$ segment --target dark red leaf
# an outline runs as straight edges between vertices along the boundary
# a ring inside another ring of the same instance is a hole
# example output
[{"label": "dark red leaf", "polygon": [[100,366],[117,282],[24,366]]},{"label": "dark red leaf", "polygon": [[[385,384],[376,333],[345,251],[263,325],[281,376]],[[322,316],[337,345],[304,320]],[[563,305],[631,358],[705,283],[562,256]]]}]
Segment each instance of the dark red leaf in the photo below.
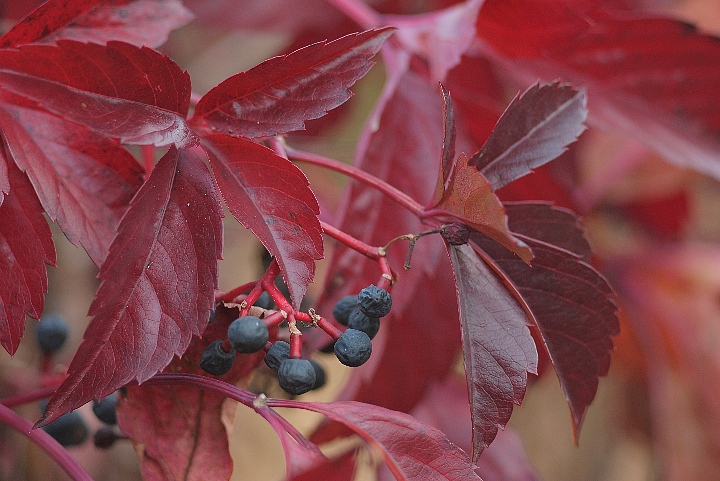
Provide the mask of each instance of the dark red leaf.
[{"label": "dark red leaf", "polygon": [[380,449],[384,460],[399,481],[464,480],[481,480],[474,471],[474,466],[466,453],[450,442],[442,432],[406,414],[371,405],[355,402],[338,402],[324,403],[269,400],[268,405],[272,407],[292,407],[320,413],[335,421],[342,423],[354,431],[370,444]]},{"label": "dark red leaf", "polygon": [[2,88],[38,103],[44,108],[68,120],[85,125],[106,135],[119,138],[128,143],[167,145],[174,143],[184,145],[193,143],[195,138],[184,120],[189,107],[190,93],[190,80],[188,75],[166,56],[148,48],[140,48],[120,42],[111,42],[106,46],[64,40],[57,45],[29,45],[16,50],[0,50],[0,77]]},{"label": "dark red leaf", "polygon": [[133,156],[114,141],[75,124],[65,122],[55,116],[25,106],[6,104],[0,106],[0,121],[9,153],[15,162],[29,177],[45,211],[51,219],[56,221],[71,242],[82,245],[96,264],[101,265],[117,232],[117,228],[129,202],[142,183],[142,169]]},{"label": "dark red leaf", "polygon": [[512,101],[499,120],[484,146],[470,159],[469,164],[476,167],[488,180],[494,191],[518,178],[530,173],[536,168],[556,158],[566,150],[567,145],[575,141],[585,129],[583,123],[587,116],[585,92],[555,83],[541,86],[537,83]]},{"label": "dark red leaf", "polygon": [[464,224],[483,233],[512,251],[525,261],[529,261],[532,257],[531,250],[508,231],[507,218],[503,205],[494,193],[492,187],[483,175],[478,172],[476,168],[468,166],[467,159],[462,153],[454,164],[442,198],[433,208],[441,210],[440,216],[446,212]]},{"label": "dark red leaf", "polygon": [[[125,401],[119,403],[117,410],[118,420],[122,432],[130,437],[133,443],[141,452],[141,469],[144,481],[164,481],[168,479],[207,481],[224,481],[230,478],[233,468],[228,445],[228,434],[222,420],[222,406],[226,399],[223,395],[180,385],[162,386],[146,385],[129,386]],[[228,324],[238,316],[238,308],[232,309],[219,305],[214,318],[203,334],[203,338],[194,338],[183,356],[174,358],[165,371],[208,375],[198,365],[203,349],[213,341],[226,338]],[[263,353],[249,355],[238,355],[231,371],[219,378],[234,385],[249,374],[262,360]]]},{"label": "dark red leaf", "polygon": [[720,44],[715,37],[699,33],[690,25],[673,19],[652,17],[625,11],[618,13],[596,8],[598,1],[577,2],[540,0],[524,1],[487,0],[478,18],[478,31],[490,48],[486,53],[524,83],[540,78],[547,80],[559,79],[588,89],[590,122],[604,128],[612,129],[641,143],[677,165],[720,177],[720,165],[717,153],[720,148],[720,107],[714,94],[720,74],[720,64],[714,60],[720,56]]},{"label": "dark red leaf", "polygon": [[[471,240],[491,259],[506,278],[507,283],[521,298],[531,319],[537,328],[557,374],[570,406],[574,431],[577,437],[587,407],[596,395],[599,377],[607,374],[613,345],[612,337],[620,332],[613,292],[602,275],[580,257],[569,250],[549,244],[557,235],[546,235],[552,229],[537,229],[531,225],[526,231],[535,233],[541,238],[537,239],[524,235],[519,235],[533,250],[534,256],[531,267],[520,260],[510,252],[480,235],[472,235]],[[554,216],[556,228],[573,239],[580,234],[578,227],[569,222],[565,214],[548,216],[548,206],[543,204],[537,207],[537,217],[551,221]],[[561,244],[571,248],[579,245],[575,240]],[[531,206],[523,206],[523,216],[532,213]],[[516,223],[517,230],[526,230],[518,227],[522,220]]]},{"label": "dark red leaf", "polygon": [[443,136],[441,162],[436,186],[433,198],[432,204],[437,204],[442,198],[447,188],[455,160],[455,148],[457,132],[456,131],[454,114],[452,102],[449,92],[440,84],[440,89],[443,102],[443,117],[444,121],[443,130]]},{"label": "dark red leaf", "polygon": [[231,213],[242,225],[251,230],[277,260],[295,306],[299,306],[309,283],[314,280],[315,261],[323,257],[322,230],[318,219],[319,209],[316,198],[310,189],[305,175],[289,161],[277,155],[271,150],[248,140],[221,135],[204,136],[201,143],[207,151],[216,181]]},{"label": "dark red leaf", "polygon": [[188,23],[193,19],[192,13],[184,7],[181,0],[114,0],[98,6],[84,15],[77,18],[70,24],[44,39],[44,43],[53,43],[64,38],[86,42],[103,43],[113,40],[123,41],[139,46],[159,47],[167,41],[168,35],[171,31]]},{"label": "dark red leaf", "polygon": [[537,373],[538,354],[528,326],[529,322],[523,309],[503,284],[468,244],[448,247],[456,278],[459,308],[462,327],[464,360],[470,398],[473,427],[473,458],[475,462],[484,449],[488,447],[495,437],[498,429],[504,427],[512,414],[513,404],[521,404],[527,385],[527,373]]},{"label": "dark red leaf", "polygon": [[84,339],[68,369],[68,377],[51,399],[42,422],[46,423],[96,397],[104,397],[132,380],[145,381],[170,363],[172,356],[184,352],[190,343],[192,335],[200,335],[207,325],[217,282],[217,264],[222,248],[222,212],[209,174],[198,151],[171,149],[159,162],[130,205],[99,274],[103,281],[88,313],[94,317],[85,333]]},{"label": "dark red leaf", "polygon": [[[38,320],[43,310],[45,292],[48,287],[46,264],[55,265],[55,252],[50,229],[43,215],[41,206],[27,177],[13,164],[8,164],[10,189],[0,205],[0,250],[3,254],[0,258],[0,344],[13,356],[24,333],[26,315]],[[0,163],[7,165],[4,156],[0,154]]]},{"label": "dark red leaf", "polygon": [[306,120],[318,118],[348,100],[351,95],[349,88],[370,69],[374,62],[370,61],[393,31],[389,27],[346,36],[331,42],[321,42],[296,51],[290,54],[265,61],[252,69],[229,78],[206,94],[198,103],[192,123],[195,128],[206,133],[218,132],[230,135],[250,138],[268,136],[302,129]]},{"label": "dark red leaf", "polygon": [[0,48],[23,45],[41,40],[56,31],[61,29],[101,4],[104,0],[48,0],[28,15],[0,38]]},{"label": "dark red leaf", "polygon": [[356,465],[355,452],[351,451],[335,459],[329,459],[322,463],[300,474],[288,479],[288,481],[315,481],[319,480],[328,481],[351,481],[355,479]]}]

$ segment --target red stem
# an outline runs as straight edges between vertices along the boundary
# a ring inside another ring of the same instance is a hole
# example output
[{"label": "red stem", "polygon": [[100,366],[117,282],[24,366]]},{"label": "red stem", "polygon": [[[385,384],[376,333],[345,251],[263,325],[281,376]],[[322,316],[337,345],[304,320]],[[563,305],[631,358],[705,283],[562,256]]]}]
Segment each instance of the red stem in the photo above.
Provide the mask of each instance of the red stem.
[{"label": "red stem", "polygon": [[71,457],[67,450],[42,429],[33,429],[33,424],[23,417],[13,411],[7,406],[0,404],[0,422],[9,426],[27,437],[36,444],[55,460],[60,467],[75,481],[93,481],[91,477],[77,461]]},{"label": "red stem", "polygon": [[155,147],[152,145],[141,145],[141,153],[143,161],[145,168],[145,179],[149,176],[153,169],[155,164]]},{"label": "red stem", "polygon": [[378,260],[383,257],[380,253],[379,248],[371,246],[357,239],[327,223],[320,220],[324,233],[350,248],[374,260]]},{"label": "red stem", "polygon": [[408,195],[384,181],[370,174],[355,167],[329,158],[295,149],[285,145],[285,149],[290,159],[297,162],[304,162],[320,166],[341,173],[357,180],[380,191],[395,201],[399,204],[418,216],[422,215],[425,208]]},{"label": "red stem", "polygon": [[302,359],[302,334],[291,333],[290,338],[290,358],[295,359]]},{"label": "red stem", "polygon": [[257,281],[252,281],[237,287],[225,293],[219,292],[215,294],[215,302],[233,302],[238,296],[247,292],[253,289]]},{"label": "red stem", "polygon": [[53,395],[61,383],[61,381],[53,385],[44,387],[20,394],[0,399],[0,404],[1,404],[9,408],[41,400],[49,397]]}]

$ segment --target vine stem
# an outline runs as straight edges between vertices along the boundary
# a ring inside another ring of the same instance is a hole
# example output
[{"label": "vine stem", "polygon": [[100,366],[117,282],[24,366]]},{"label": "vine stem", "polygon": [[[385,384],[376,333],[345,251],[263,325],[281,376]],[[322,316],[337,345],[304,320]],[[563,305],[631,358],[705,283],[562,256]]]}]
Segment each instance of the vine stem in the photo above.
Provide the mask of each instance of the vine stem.
[{"label": "vine stem", "polygon": [[10,408],[21,405],[41,400],[49,397],[53,395],[61,383],[61,382],[48,386],[37,389],[13,396],[0,399],[0,405]]},{"label": "vine stem", "polygon": [[358,239],[323,221],[320,221],[324,233],[334,239],[361,254],[373,260],[379,260],[383,255],[381,252],[381,248],[369,245]]},{"label": "vine stem", "polygon": [[71,457],[67,450],[42,429],[33,429],[33,424],[29,421],[15,412],[7,406],[0,404],[0,422],[7,425],[27,437],[36,444],[55,460],[60,467],[75,481],[93,481],[91,477],[77,461]]},{"label": "vine stem", "polygon": [[295,149],[289,146],[284,146],[290,160],[297,162],[303,162],[322,167],[348,176],[378,190],[419,217],[423,217],[424,207],[408,195],[386,182],[374,176],[351,165],[345,164],[336,160],[315,154]]},{"label": "vine stem", "polygon": [[364,28],[367,29],[375,28],[381,25],[381,16],[374,10],[358,0],[327,0],[327,3],[331,5]]}]

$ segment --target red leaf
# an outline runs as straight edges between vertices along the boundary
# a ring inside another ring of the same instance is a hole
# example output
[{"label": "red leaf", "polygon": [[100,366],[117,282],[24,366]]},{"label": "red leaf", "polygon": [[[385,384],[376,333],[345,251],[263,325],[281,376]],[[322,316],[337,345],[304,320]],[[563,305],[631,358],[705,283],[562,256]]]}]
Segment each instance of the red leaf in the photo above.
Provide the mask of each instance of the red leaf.
[{"label": "red leaf", "polygon": [[315,481],[319,480],[328,481],[350,481],[355,479],[356,465],[355,452],[351,451],[335,459],[328,459],[324,462],[300,474],[288,479],[288,481]]},{"label": "red leaf", "polygon": [[466,156],[462,153],[454,165],[443,196],[434,208],[448,213],[465,224],[483,233],[512,251],[527,262],[532,258],[532,252],[524,243],[516,238],[508,231],[506,214],[503,205],[493,192],[492,187],[485,178],[476,168],[468,166]]},{"label": "red leaf", "polygon": [[[12,356],[17,349],[24,332],[26,315],[38,320],[43,310],[44,294],[48,287],[47,274],[45,264],[54,265],[56,258],[50,229],[42,213],[41,207],[31,185],[26,176],[10,162],[9,167],[9,184],[11,188],[0,205],[0,252],[4,252],[0,259],[0,343]],[[6,165],[5,157],[0,154],[0,163]]]},{"label": "red leaf", "polygon": [[202,144],[209,156],[212,169],[217,183],[231,213],[242,225],[251,230],[277,260],[295,306],[299,306],[309,283],[313,281],[315,269],[315,261],[323,257],[322,231],[317,217],[319,210],[316,198],[310,189],[305,175],[289,161],[275,154],[272,150],[247,140],[220,135],[202,137]]},{"label": "red leaf", "polygon": [[84,15],[77,18],[70,24],[44,39],[42,43],[55,43],[62,39],[71,39],[85,42],[104,43],[114,40],[124,41],[139,46],[159,47],[165,43],[171,31],[188,23],[193,19],[192,13],[182,5],[181,0],[115,0],[98,6]]},{"label": "red leaf", "polygon": [[585,92],[555,83],[541,86],[537,83],[512,101],[499,120],[483,148],[470,159],[469,164],[476,167],[488,180],[494,191],[519,178],[532,172],[532,170],[556,158],[566,150],[567,145],[575,141],[585,129],[583,123],[587,115]]},{"label": "red leaf", "polygon": [[441,162],[437,181],[433,197],[432,204],[435,205],[440,202],[448,186],[455,160],[455,148],[457,132],[456,130],[453,106],[450,93],[440,84],[440,90],[443,101],[443,117],[444,121],[443,130],[443,136]]},{"label": "red leaf", "polygon": [[[530,267],[510,252],[481,236],[471,235],[472,242],[483,250],[506,278],[506,284],[514,289],[525,305],[527,313],[536,326],[552,362],[568,401],[572,415],[574,432],[577,438],[586,408],[596,395],[599,377],[607,374],[613,345],[612,337],[620,331],[612,291],[604,278],[578,255],[564,248],[579,245],[577,241],[564,242],[560,248],[549,243],[559,236],[551,228],[539,229],[529,226],[528,232],[534,231],[538,239],[518,234],[532,249],[535,256]],[[577,226],[568,222],[566,212],[555,216],[555,228],[568,237],[575,238],[582,233]],[[547,205],[541,205],[535,210],[537,217],[552,221]],[[526,217],[533,212],[531,206],[524,206],[522,213]],[[525,230],[517,226],[524,221],[517,219],[516,230]]]},{"label": "red leaf", "polygon": [[304,128],[304,121],[321,117],[327,112],[348,100],[352,93],[347,89],[366,73],[373,64],[371,59],[390,35],[393,30],[384,28],[346,36],[334,41],[314,44],[287,55],[273,58],[262,63],[252,69],[229,78],[211,90],[198,102],[192,123],[195,128],[205,133],[216,131],[230,135],[252,138],[274,135]]},{"label": "red leaf", "polygon": [[104,0],[49,0],[41,5],[7,32],[0,39],[0,49],[39,41],[56,31],[65,27],[73,21],[101,4]]},{"label": "red leaf", "polygon": [[196,139],[183,119],[189,109],[190,91],[190,77],[167,57],[148,48],[140,48],[120,42],[111,42],[106,46],[67,41],[60,41],[58,46],[42,45],[29,45],[16,50],[0,50],[0,79],[4,89],[36,102],[46,109],[68,120],[84,125],[107,135],[119,138],[128,143],[166,145],[174,143],[184,145],[192,144]]},{"label": "red leaf", "polygon": [[340,402],[322,403],[269,400],[268,405],[272,407],[292,407],[317,412],[345,425],[354,431],[370,444],[380,449],[384,460],[395,475],[396,479],[402,481],[421,480],[425,481],[438,480],[481,480],[474,472],[474,467],[466,453],[451,443],[442,432],[421,422],[409,415],[379,407],[355,402]]},{"label": "red leaf", "polygon": [[[130,386],[124,402],[119,403],[117,411],[119,425],[123,433],[129,436],[136,447],[141,453],[141,471],[145,481],[163,481],[170,479],[209,481],[224,481],[230,478],[233,468],[228,445],[228,435],[222,420],[223,404],[226,400],[225,396],[217,393],[179,385],[162,386],[146,385]],[[203,338],[194,338],[185,353],[179,358],[175,357],[165,371],[208,375],[199,366],[199,360],[205,347],[215,340],[226,338],[228,324],[238,316],[238,308],[230,309],[219,304],[214,318],[203,334]],[[234,384],[249,374],[261,360],[265,352],[251,355],[238,355],[232,370],[220,378],[225,381]]]},{"label": "red leaf", "polygon": [[222,212],[209,174],[198,151],[176,150],[172,148],[160,161],[133,200],[99,274],[103,281],[90,308],[90,315],[94,316],[84,335],[84,339],[68,369],[68,377],[50,400],[42,423],[46,423],[96,397],[104,397],[134,379],[140,382],[146,380],[169,364],[173,355],[185,352],[193,336],[201,334],[207,324],[217,281],[217,264],[222,248]]},{"label": "red leaf", "polygon": [[473,458],[475,462],[484,449],[488,447],[495,437],[499,428],[503,428],[512,414],[513,404],[520,404],[524,396],[527,384],[527,373],[537,373],[538,354],[528,326],[527,316],[510,292],[477,255],[469,245],[448,246],[456,279],[460,315],[462,326],[464,360],[470,398],[473,427]]},{"label": "red leaf", "polygon": [[540,78],[561,80],[585,87],[588,91],[590,122],[616,131],[642,143],[668,160],[682,167],[689,167],[718,178],[720,174],[717,152],[720,148],[717,134],[720,129],[720,107],[714,94],[720,73],[720,64],[714,61],[720,56],[720,44],[715,37],[698,33],[691,25],[667,18],[650,18],[643,14],[624,11],[618,14],[594,8],[599,2],[556,2],[549,0],[514,1],[487,0],[478,18],[478,31],[490,49],[486,53],[523,82]]},{"label": "red leaf", "polygon": [[0,107],[0,120],[9,153],[17,164],[29,177],[45,211],[51,219],[56,221],[71,242],[82,245],[96,264],[101,265],[117,232],[117,228],[129,202],[142,183],[142,170],[134,157],[113,140],[99,135],[83,127],[63,121],[52,115],[19,105],[6,104]]}]

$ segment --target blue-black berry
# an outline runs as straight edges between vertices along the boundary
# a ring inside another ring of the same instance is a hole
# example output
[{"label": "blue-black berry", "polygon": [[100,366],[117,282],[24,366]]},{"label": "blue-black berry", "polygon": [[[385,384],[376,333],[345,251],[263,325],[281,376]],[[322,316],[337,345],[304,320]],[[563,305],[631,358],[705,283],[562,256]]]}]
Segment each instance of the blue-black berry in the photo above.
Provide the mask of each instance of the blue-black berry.
[{"label": "blue-black berry", "polygon": [[334,348],[336,356],[341,363],[350,367],[356,367],[365,363],[370,357],[372,350],[372,344],[368,335],[364,332],[349,328],[341,336],[336,342]]},{"label": "blue-black berry", "polygon": [[230,325],[228,331],[228,339],[237,352],[242,353],[252,353],[263,349],[269,338],[269,332],[267,327],[262,320],[254,316],[244,316],[233,321]]},{"label": "blue-black berry", "polygon": [[342,325],[347,326],[351,312],[357,308],[357,303],[358,295],[350,295],[342,298],[336,303],[333,309],[333,317]]},{"label": "blue-black berry", "polygon": [[392,303],[392,297],[385,289],[379,288],[373,285],[370,285],[359,292],[358,297],[358,306],[363,313],[369,317],[374,318],[380,318],[386,315],[390,312]]},{"label": "blue-black berry", "polygon": [[201,356],[199,364],[202,369],[212,375],[219,376],[226,374],[232,367],[236,357],[236,352],[232,350],[226,353],[222,348],[223,340],[216,340],[206,347]]},{"label": "blue-black berry", "polygon": [[109,426],[103,426],[96,431],[93,436],[93,442],[96,447],[102,449],[107,449],[111,447],[119,437],[113,428]]},{"label": "blue-black berry", "polygon": [[92,409],[98,419],[108,425],[113,425],[117,423],[116,412],[116,407],[118,399],[118,393],[113,393],[100,400],[100,401],[94,399]]},{"label": "blue-black berry", "polygon": [[274,302],[270,296],[267,292],[262,292],[258,299],[254,304],[256,306],[268,310],[274,308]]},{"label": "blue-black berry", "polygon": [[69,329],[67,323],[62,316],[55,314],[51,314],[42,317],[37,327],[36,332],[37,341],[42,351],[46,353],[52,353],[60,349],[64,344],[67,338]]},{"label": "blue-black berry", "polygon": [[74,446],[82,444],[89,438],[89,431],[86,423],[80,413],[73,411],[63,415],[51,423],[46,425],[42,428],[59,443],[63,446]]},{"label": "blue-black berry", "polygon": [[366,333],[370,339],[373,339],[379,330],[380,326],[380,318],[372,318],[367,316],[357,307],[350,315],[347,327],[358,330]]},{"label": "blue-black berry", "polygon": [[280,387],[290,394],[295,395],[303,394],[313,389],[316,382],[316,376],[315,369],[309,360],[288,358],[282,362],[278,371],[278,378]]},{"label": "blue-black berry", "polygon": [[275,341],[264,357],[265,364],[276,372],[278,371],[282,362],[290,357],[290,343],[283,341]]},{"label": "blue-black berry", "polygon": [[309,360],[315,371],[315,375],[316,379],[312,389],[313,391],[322,387],[326,384],[326,374],[324,369],[317,361],[311,360]]}]

